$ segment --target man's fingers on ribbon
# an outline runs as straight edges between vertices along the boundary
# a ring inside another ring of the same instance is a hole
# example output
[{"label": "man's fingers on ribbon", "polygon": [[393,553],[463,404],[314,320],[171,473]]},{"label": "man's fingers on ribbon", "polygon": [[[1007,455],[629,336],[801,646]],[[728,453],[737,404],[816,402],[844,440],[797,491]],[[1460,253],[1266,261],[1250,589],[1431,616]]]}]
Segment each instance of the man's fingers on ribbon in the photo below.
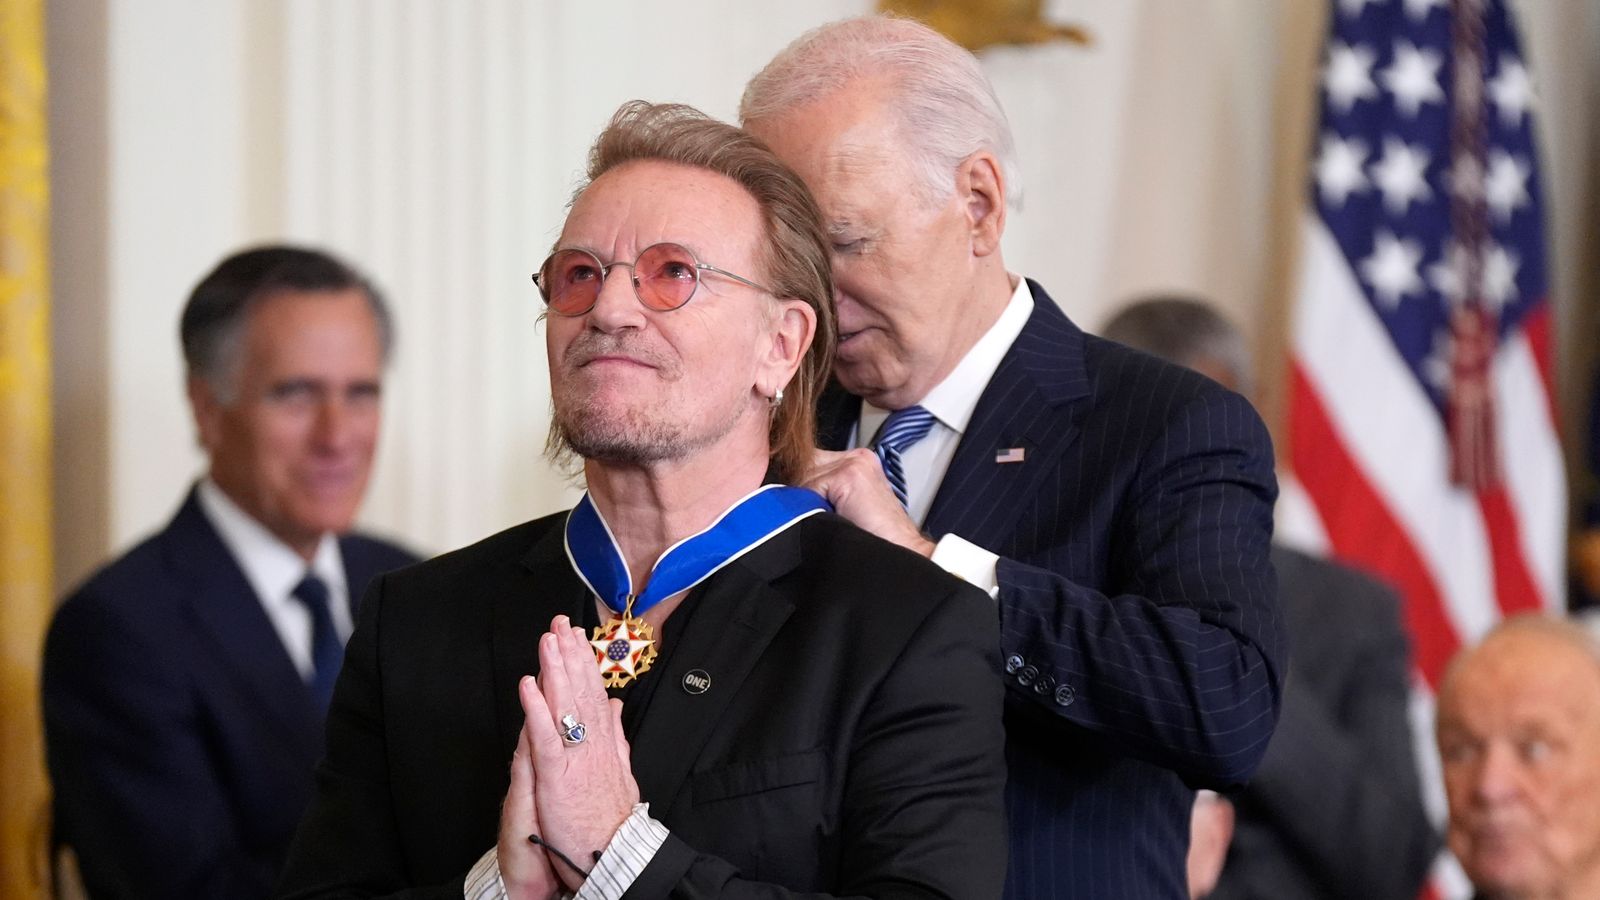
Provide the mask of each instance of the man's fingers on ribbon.
[{"label": "man's fingers on ribbon", "polygon": [[812,469],[803,485],[820,494],[832,504],[839,515],[871,533],[926,555],[932,554],[933,545],[921,533],[891,488],[876,454],[866,448],[839,452],[815,451]]},{"label": "man's fingers on ribbon", "polygon": [[808,478],[834,466],[838,461],[847,455],[848,451],[832,451],[818,448],[814,450],[807,474]]},{"label": "man's fingers on ribbon", "polygon": [[885,494],[892,500],[893,496],[876,455],[865,448],[847,451],[816,451],[811,469],[802,485],[815,491],[836,505],[847,504],[851,498],[862,494],[880,492]]},{"label": "man's fingers on ribbon", "polygon": [[883,476],[883,468],[873,450],[845,450],[845,452],[829,453],[830,461],[812,468],[805,485],[829,500],[846,519],[857,519],[850,513],[856,509],[874,511],[878,508],[905,514],[887,477]]}]

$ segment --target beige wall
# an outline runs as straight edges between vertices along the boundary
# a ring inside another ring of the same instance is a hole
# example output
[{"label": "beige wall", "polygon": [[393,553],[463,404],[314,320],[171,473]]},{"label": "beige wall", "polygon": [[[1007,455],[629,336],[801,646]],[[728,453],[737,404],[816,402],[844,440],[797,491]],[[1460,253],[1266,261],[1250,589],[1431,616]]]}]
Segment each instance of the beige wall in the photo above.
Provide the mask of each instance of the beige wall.
[{"label": "beige wall", "polygon": [[[744,79],[803,28],[871,5],[862,0],[793,4],[683,0],[672,5],[505,0],[74,0],[49,6],[54,151],[59,583],[65,588],[106,555],[162,524],[201,465],[181,398],[175,321],[187,289],[221,255],[244,242],[279,237],[323,243],[368,267],[394,298],[401,330],[379,466],[364,521],[427,550],[443,550],[569,502],[571,490],[538,455],[548,410],[537,302],[527,278],[554,234],[588,142],[618,102],[631,97],[683,100],[731,117]],[[1121,3],[1057,0],[1051,14],[1089,26],[1095,45],[1003,48],[984,55],[1017,131],[1028,194],[1009,225],[1005,250],[1012,269],[1037,277],[1080,324],[1095,328],[1122,299],[1147,290],[1176,289],[1208,295],[1242,320],[1261,345],[1271,417],[1293,215],[1301,198],[1325,8],[1318,0],[1143,0]],[[1562,405],[1575,425],[1593,358],[1600,210],[1595,181],[1600,161],[1600,4],[1579,0],[1518,3],[1545,106],[1540,120],[1561,353]]]}]

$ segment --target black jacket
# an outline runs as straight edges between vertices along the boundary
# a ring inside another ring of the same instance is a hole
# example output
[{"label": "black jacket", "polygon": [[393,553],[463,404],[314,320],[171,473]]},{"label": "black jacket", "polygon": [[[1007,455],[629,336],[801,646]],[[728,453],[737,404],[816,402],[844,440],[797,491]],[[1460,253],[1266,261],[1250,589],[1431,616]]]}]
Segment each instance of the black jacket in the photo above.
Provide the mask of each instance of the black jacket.
[{"label": "black jacket", "polygon": [[[694,590],[666,624],[660,660],[629,689],[624,724],[642,797],[673,833],[628,897],[780,897],[795,892],[858,896],[979,898],[999,896],[1005,861],[1001,699],[992,601],[922,559],[826,514],[810,517],[732,562]],[[280,893],[293,898],[391,895],[459,898],[467,869],[494,844],[512,750],[523,722],[516,681],[538,671],[536,642],[557,613],[582,622],[594,605],[564,554],[561,514],[529,523],[378,582],[365,600],[330,712],[327,757],[319,769],[318,797],[296,840]],[[683,689],[684,676],[698,668],[711,679],[704,694]]]}]

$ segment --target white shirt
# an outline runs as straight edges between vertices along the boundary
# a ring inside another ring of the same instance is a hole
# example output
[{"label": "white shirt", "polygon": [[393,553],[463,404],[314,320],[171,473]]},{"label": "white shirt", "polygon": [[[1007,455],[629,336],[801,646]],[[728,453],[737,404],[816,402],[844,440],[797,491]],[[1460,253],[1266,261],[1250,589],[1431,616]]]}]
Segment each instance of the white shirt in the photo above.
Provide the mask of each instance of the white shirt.
[{"label": "white shirt", "polygon": [[311,612],[291,594],[310,568],[328,587],[331,616],[341,642],[347,640],[352,630],[348,584],[336,537],[325,533],[310,564],[237,505],[209,477],[199,482],[198,504],[245,575],[296,668],[308,683],[314,674]]},{"label": "white shirt", "polygon": [[[931,389],[919,404],[935,416],[935,422],[926,437],[900,454],[907,483],[908,515],[919,527],[923,524],[934,498],[984,390],[1034,310],[1034,301],[1026,281],[1018,276],[1015,289],[1005,309],[944,380]],[[998,587],[995,571],[998,556],[953,534],[941,537],[932,559],[948,571],[994,594]],[[861,415],[850,444],[856,447],[867,447],[890,413],[863,401]]]}]

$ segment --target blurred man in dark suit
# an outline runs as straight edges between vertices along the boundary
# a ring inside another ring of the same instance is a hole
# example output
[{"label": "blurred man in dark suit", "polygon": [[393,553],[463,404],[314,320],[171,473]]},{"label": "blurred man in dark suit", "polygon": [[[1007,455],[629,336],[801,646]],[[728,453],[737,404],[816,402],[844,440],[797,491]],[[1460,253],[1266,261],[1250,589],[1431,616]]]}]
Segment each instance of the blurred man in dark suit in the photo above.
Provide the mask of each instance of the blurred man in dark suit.
[{"label": "blurred man in dark suit", "polygon": [[[1349,568],[1275,544],[1272,556],[1295,663],[1285,691],[1278,727],[1259,770],[1247,787],[1235,794],[1234,836],[1211,898],[1360,898],[1408,900],[1417,896],[1438,841],[1423,809],[1407,711],[1409,692],[1409,647],[1401,625],[1399,598],[1381,583]],[[1252,368],[1246,342],[1234,326],[1204,302],[1182,297],[1159,297],[1135,302],[1114,316],[1102,332],[1103,336],[1203,373],[1229,389],[1249,394]]]},{"label": "blurred man in dark suit", "polygon": [[1570,621],[1527,613],[1503,621],[1476,647],[1463,651],[1447,669],[1438,694],[1437,737],[1449,807],[1449,846],[1483,900],[1586,900],[1600,896],[1600,688],[1600,645],[1593,633]]},{"label": "blurred man in dark suit", "polygon": [[740,116],[802,177],[817,197],[832,242],[840,335],[832,389],[818,406],[823,454],[807,481],[854,522],[937,562],[995,596],[1006,669],[1011,856],[1006,891],[1013,898],[1185,897],[1185,857],[1194,787],[1236,785],[1251,776],[1276,720],[1284,650],[1268,552],[1275,485],[1269,435],[1248,403],[1193,373],[1082,333],[1039,285],[1006,270],[1000,241],[1019,183],[1009,125],[975,57],[909,19],[862,18],[822,26],[783,51],[747,85]]},{"label": "blurred man in dark suit", "polygon": [[352,603],[375,575],[416,560],[394,544],[348,533],[367,484],[379,428],[381,382],[393,332],[388,311],[375,289],[349,266],[319,251],[272,245],[228,257],[196,287],[182,315],[181,337],[188,370],[188,396],[209,467],[166,528],[102,569],[64,601],[51,627],[44,656],[43,701],[58,842],[73,847],[91,897],[248,898],[268,896],[312,789],[312,768],[322,752],[322,721],[353,619]]},{"label": "blurred man in dark suit", "polygon": [[1579,496],[1584,498],[1578,527],[1574,529],[1569,545],[1571,608],[1584,611],[1591,616],[1600,616],[1600,371],[1589,385],[1591,393],[1583,446],[1585,451],[1579,471],[1574,477]]}]

